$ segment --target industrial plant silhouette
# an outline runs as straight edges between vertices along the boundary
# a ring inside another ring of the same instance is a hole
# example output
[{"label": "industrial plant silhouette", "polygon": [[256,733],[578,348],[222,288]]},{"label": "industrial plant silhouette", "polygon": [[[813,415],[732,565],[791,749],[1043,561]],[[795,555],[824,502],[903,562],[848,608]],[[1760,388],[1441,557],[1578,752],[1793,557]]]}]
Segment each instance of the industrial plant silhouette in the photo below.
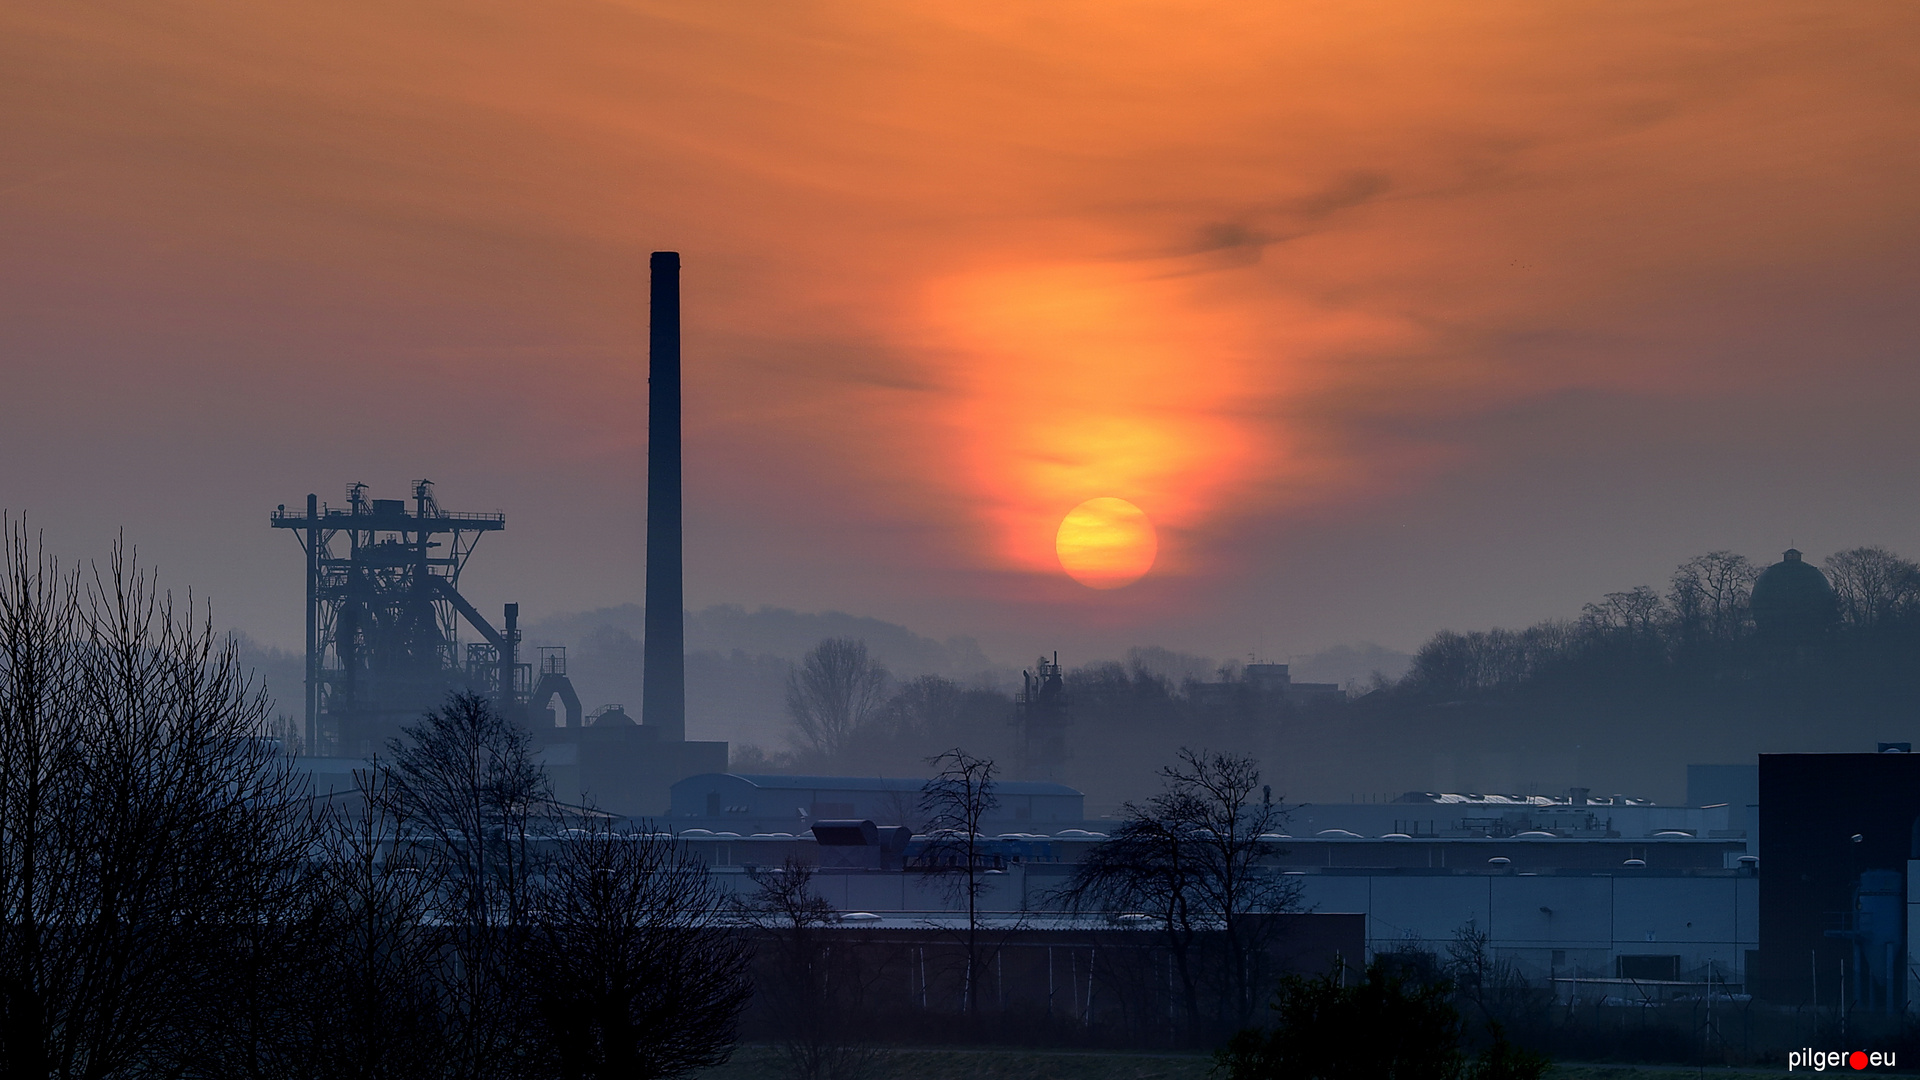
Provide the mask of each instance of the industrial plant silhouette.
[{"label": "industrial plant silhouette", "polygon": [[[588,716],[568,674],[565,647],[540,648],[537,660],[522,657],[517,603],[506,603],[499,628],[459,592],[460,577],[483,535],[506,528],[505,514],[452,512],[439,507],[431,480],[417,481],[410,500],[371,498],[366,484],[350,484],[345,507],[328,506],[309,493],[303,513],[278,507],[269,518],[272,528],[293,531],[306,555],[306,629],[303,739],[314,771],[345,773],[403,736],[403,730],[458,690],[484,695],[508,719],[526,726],[543,752],[545,767],[562,796],[621,814],[661,814],[672,782],[693,774],[726,770],[727,744],[686,739],[683,622],[679,254],[658,251],[651,256],[644,689],[639,721],[615,704]],[[481,638],[461,646],[463,624]]]}]

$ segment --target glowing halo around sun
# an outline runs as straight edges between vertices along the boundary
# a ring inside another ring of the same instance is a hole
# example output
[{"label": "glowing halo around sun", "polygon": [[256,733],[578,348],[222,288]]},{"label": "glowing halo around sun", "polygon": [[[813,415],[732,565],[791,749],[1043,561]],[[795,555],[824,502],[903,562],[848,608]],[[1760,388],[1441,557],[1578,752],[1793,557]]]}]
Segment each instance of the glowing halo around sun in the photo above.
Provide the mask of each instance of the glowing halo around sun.
[{"label": "glowing halo around sun", "polygon": [[1079,583],[1095,589],[1117,589],[1131,584],[1146,574],[1154,564],[1158,549],[1156,532],[1150,518],[1137,506],[1121,498],[1101,497],[1085,501],[1067,513],[1059,525],[1056,536],[1056,551],[1062,568]]}]

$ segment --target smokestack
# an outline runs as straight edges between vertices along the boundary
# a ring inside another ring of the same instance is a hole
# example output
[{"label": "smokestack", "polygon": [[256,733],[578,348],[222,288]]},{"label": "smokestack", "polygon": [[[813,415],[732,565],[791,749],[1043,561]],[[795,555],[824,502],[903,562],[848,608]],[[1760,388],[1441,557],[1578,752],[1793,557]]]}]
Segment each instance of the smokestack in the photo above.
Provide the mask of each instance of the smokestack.
[{"label": "smokestack", "polygon": [[517,666],[517,646],[520,636],[517,624],[519,605],[515,603],[504,604],[504,632],[502,636],[503,643],[498,652],[498,683],[501,711],[503,715],[516,720],[523,720],[518,715],[515,681]]},{"label": "smokestack", "polygon": [[683,626],[679,253],[654,251],[651,256],[648,479],[645,616],[642,723],[657,730],[662,741],[685,741],[684,630]]}]

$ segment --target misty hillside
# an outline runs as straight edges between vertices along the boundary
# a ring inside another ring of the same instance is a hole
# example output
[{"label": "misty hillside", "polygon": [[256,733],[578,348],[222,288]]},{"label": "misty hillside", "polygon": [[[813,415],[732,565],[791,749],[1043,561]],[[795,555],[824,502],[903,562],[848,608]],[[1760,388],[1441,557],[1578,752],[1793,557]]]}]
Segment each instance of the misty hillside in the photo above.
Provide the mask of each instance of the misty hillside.
[{"label": "misty hillside", "polygon": [[[1019,683],[1018,668],[995,664],[970,637],[936,640],[883,620],[838,612],[806,613],[767,607],[718,606],[687,614],[687,694],[689,735],[766,751],[767,757],[747,756],[756,768],[916,775],[924,771],[924,758],[960,740],[981,753],[1009,754],[1011,698]],[[840,760],[781,756],[800,745],[786,709],[787,675],[792,666],[828,637],[864,642],[872,663],[889,675],[889,690],[901,690],[920,677],[939,677],[972,694],[965,710],[906,732],[896,726],[875,748]],[[641,605],[628,604],[594,611],[556,615],[531,624],[525,636],[528,646],[567,645],[571,676],[590,710],[605,702],[637,706],[641,691],[644,615]],[[1294,660],[1295,678],[1358,687],[1399,678],[1414,657],[1367,643],[1340,646]],[[1186,683],[1237,677],[1237,663],[1153,647],[1130,649],[1120,668],[1150,676],[1175,696]],[[1129,769],[1123,798],[1149,790],[1157,758]],[[1157,729],[1151,744],[1201,739],[1205,724],[1181,734],[1183,724]],[[1086,731],[1093,743],[1122,734],[1094,723]],[[1117,790],[1105,777],[1087,776],[1096,790]],[[1090,670],[1110,661],[1091,656],[1073,666]]]},{"label": "misty hillside", "polygon": [[1392,687],[1355,700],[1342,712],[1337,729],[1308,733],[1295,750],[1320,765],[1321,784],[1374,792],[1447,788],[1487,791],[1559,791],[1574,785],[1674,801],[1682,797],[1685,764],[1750,762],[1758,752],[1871,752],[1878,742],[1920,741],[1920,565],[1881,548],[1859,548],[1829,556],[1820,575],[1794,553],[1766,570],[1734,552],[1711,552],[1680,565],[1662,590],[1647,585],[1606,595],[1570,618],[1519,629],[1438,633],[1419,651],[1408,674]]},{"label": "misty hillside", "polygon": [[[970,683],[1011,683],[1018,675],[995,668],[972,638],[952,638],[942,642],[882,620],[838,612],[806,613],[768,607],[753,610],[725,604],[686,614],[686,660],[689,737],[784,747],[788,744],[785,705],[786,678],[790,665],[825,638],[848,638],[866,642],[875,661],[899,680],[934,674]],[[528,625],[524,637],[526,647],[567,646],[570,675],[589,711],[605,703],[621,703],[637,714],[641,693],[644,610],[640,604],[628,604],[591,611],[554,615]]]},{"label": "misty hillside", "polygon": [[[688,613],[686,670],[690,737],[732,742],[736,763],[756,770],[922,775],[927,757],[957,743],[1003,762],[1003,776],[1018,772],[1019,746],[1011,720],[1019,670],[995,665],[971,638],[937,640],[882,620],[837,612],[813,613],[729,606]],[[1187,743],[1250,750],[1269,762],[1270,776],[1289,794],[1305,784],[1316,799],[1328,797],[1319,781],[1345,772],[1300,757],[1311,726],[1335,730],[1341,725],[1323,707],[1313,722],[1283,701],[1254,701],[1240,685],[1242,663],[1146,645],[1131,649],[1120,660],[1063,656],[1080,703],[1070,736],[1070,761],[1061,778],[1082,788],[1102,810],[1152,791],[1155,770]],[[643,608],[631,604],[535,620],[524,631],[528,662],[540,646],[566,646],[571,676],[589,712],[611,703],[638,712],[643,664]],[[859,720],[857,737],[825,754],[807,745],[787,713],[788,673],[827,637],[863,642],[871,665],[884,671],[884,707]],[[1414,657],[1367,642],[1291,658],[1295,680],[1339,684],[1356,692],[1403,677]],[[275,699],[277,715],[300,716],[302,661],[298,652],[263,647],[239,633],[242,659]]]}]

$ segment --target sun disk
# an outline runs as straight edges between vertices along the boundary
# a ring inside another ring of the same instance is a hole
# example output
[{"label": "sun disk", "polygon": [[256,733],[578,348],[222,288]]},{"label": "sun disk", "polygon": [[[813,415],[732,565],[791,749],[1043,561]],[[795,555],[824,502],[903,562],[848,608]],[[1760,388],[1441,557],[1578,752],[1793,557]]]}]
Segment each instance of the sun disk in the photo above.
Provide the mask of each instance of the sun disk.
[{"label": "sun disk", "polygon": [[1069,512],[1060,523],[1056,536],[1056,551],[1062,568],[1079,583],[1095,589],[1115,589],[1134,583],[1151,569],[1157,555],[1157,536],[1152,523],[1142,509],[1122,498],[1102,497],[1085,501]]}]

